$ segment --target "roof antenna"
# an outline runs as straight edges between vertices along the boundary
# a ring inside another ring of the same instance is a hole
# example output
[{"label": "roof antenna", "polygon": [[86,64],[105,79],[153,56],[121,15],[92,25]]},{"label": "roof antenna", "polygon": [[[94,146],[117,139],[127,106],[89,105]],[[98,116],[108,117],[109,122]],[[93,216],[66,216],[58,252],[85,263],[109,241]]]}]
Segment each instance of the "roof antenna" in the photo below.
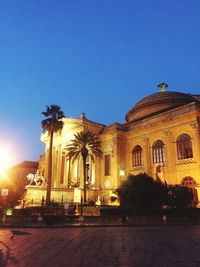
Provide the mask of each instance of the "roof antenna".
[{"label": "roof antenna", "polygon": [[158,86],[156,87],[158,87],[160,92],[166,92],[168,87],[168,84],[163,82],[163,83],[158,84]]}]

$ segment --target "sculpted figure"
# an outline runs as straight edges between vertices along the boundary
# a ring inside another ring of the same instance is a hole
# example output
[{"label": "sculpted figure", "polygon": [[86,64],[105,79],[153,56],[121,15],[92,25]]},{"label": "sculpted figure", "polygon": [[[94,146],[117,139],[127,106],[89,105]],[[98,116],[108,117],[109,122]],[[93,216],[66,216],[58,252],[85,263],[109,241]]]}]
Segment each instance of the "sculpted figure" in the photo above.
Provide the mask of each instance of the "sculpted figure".
[{"label": "sculpted figure", "polygon": [[44,186],[46,185],[46,181],[44,177],[39,174],[39,170],[37,170],[35,174],[30,173],[30,174],[27,175],[27,178],[29,182],[29,185],[36,186]]}]

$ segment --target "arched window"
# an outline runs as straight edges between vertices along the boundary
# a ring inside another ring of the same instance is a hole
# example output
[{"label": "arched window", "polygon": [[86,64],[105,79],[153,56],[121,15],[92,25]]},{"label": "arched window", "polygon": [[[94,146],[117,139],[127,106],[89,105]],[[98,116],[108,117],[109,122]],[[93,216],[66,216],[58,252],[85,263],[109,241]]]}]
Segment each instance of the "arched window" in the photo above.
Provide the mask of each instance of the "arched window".
[{"label": "arched window", "polygon": [[184,159],[191,158],[193,157],[192,146],[191,137],[187,134],[183,134],[179,136],[177,140],[177,146],[178,158],[179,160]]},{"label": "arched window", "polygon": [[137,166],[142,166],[142,150],[141,146],[137,145],[133,148],[132,155],[132,166],[136,167]]},{"label": "arched window", "polygon": [[153,163],[160,163],[165,162],[166,159],[165,158],[164,144],[162,140],[156,140],[158,141],[154,142],[152,149],[153,155]]}]

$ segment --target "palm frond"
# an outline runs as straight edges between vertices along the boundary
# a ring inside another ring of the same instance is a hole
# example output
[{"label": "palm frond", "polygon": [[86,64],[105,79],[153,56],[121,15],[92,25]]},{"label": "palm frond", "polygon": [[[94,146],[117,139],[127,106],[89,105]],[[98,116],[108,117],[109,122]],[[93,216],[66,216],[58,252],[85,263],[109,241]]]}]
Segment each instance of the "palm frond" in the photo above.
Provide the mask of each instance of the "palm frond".
[{"label": "palm frond", "polygon": [[45,111],[41,113],[46,117],[48,117],[42,121],[41,124],[42,127],[44,131],[53,132],[57,132],[62,130],[64,124],[62,120],[61,119],[65,117],[63,112],[60,107],[61,106],[55,105],[49,105],[51,106],[46,106],[46,111]]},{"label": "palm frond", "polygon": [[101,157],[102,153],[101,148],[101,142],[97,136],[91,132],[89,131],[83,132],[85,131],[82,131],[74,134],[74,138],[71,142],[66,148],[68,152],[67,151],[67,156],[69,156],[73,154],[73,153],[77,155],[78,153],[83,156],[84,153],[84,157],[85,156],[89,155],[94,161],[94,156]]}]

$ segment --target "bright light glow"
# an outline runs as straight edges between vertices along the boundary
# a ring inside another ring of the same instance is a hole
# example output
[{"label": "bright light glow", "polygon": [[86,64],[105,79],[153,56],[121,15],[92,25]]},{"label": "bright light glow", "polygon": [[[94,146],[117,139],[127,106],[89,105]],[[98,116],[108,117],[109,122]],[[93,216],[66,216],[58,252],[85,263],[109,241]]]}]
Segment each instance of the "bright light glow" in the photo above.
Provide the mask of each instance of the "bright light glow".
[{"label": "bright light glow", "polygon": [[125,171],[121,169],[119,172],[120,177],[121,176],[124,176],[125,175]]},{"label": "bright light glow", "polygon": [[8,153],[5,149],[0,149],[0,175],[1,177],[6,175],[6,171],[10,166],[10,157]]}]

